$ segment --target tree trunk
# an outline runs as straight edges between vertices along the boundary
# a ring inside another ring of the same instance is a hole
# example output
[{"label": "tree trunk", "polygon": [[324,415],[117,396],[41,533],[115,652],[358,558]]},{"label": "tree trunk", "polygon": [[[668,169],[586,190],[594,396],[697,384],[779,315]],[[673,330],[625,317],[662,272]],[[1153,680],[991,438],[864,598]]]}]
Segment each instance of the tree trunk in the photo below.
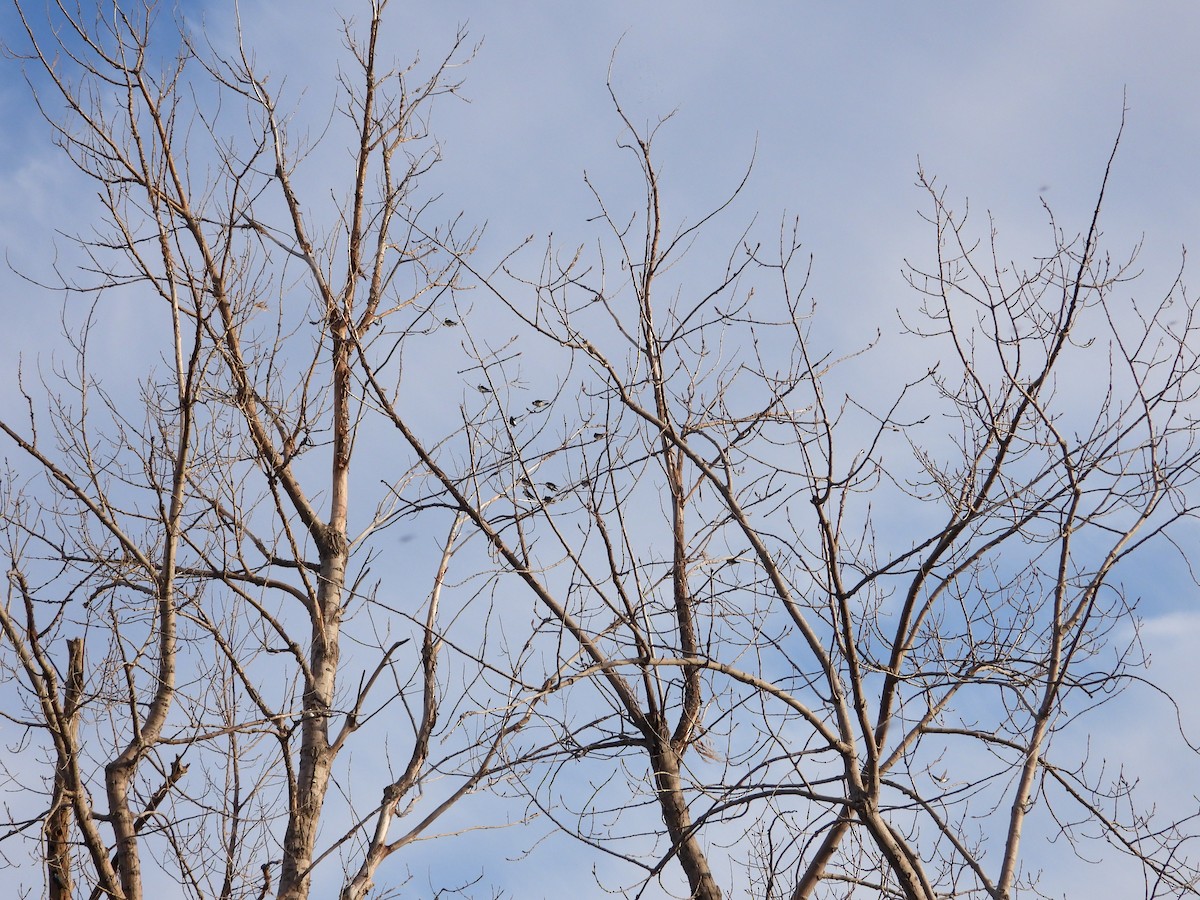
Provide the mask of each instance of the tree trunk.
[{"label": "tree trunk", "polygon": [[78,737],[78,714],[83,685],[83,639],[76,638],[68,640],[68,671],[64,695],[61,745],[64,749],[58,760],[54,780],[52,806],[46,825],[46,854],[48,873],[48,900],[72,900],[73,892],[71,861],[71,848],[72,798],[74,791],[71,776]]},{"label": "tree trunk", "polygon": [[311,889],[311,873],[317,836],[335,754],[329,740],[331,711],[338,671],[341,586],[344,582],[345,555],[344,542],[341,551],[322,566],[323,585],[320,594],[319,608],[314,615],[310,662],[313,680],[306,688],[303,698],[300,758],[287,829],[285,835],[278,897],[282,900],[307,900]]},{"label": "tree trunk", "polygon": [[720,900],[722,893],[713,877],[704,851],[696,837],[681,782],[678,753],[671,747],[669,740],[664,737],[650,748],[657,795],[673,848],[688,879],[692,900]]}]

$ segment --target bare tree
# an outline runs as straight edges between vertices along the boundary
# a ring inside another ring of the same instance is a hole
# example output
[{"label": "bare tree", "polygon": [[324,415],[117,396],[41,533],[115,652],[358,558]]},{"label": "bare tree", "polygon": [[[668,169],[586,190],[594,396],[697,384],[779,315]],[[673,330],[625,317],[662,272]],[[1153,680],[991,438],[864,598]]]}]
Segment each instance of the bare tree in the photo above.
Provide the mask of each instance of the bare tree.
[{"label": "bare tree", "polygon": [[[346,23],[348,58],[331,132],[352,148],[352,164],[325,180],[304,166],[310,147],[240,41],[217,49],[146,4],[51,5],[43,21],[18,3],[24,43],[15,47],[60,148],[98,189],[105,223],[78,242],[85,254],[81,275],[58,286],[94,304],[82,327],[69,329],[69,362],[22,381],[29,421],[0,426],[24,458],[4,478],[3,518],[10,591],[0,612],[9,698],[23,696],[24,713],[4,704],[31,747],[9,760],[7,773],[32,808],[40,777],[47,806],[12,824],[9,839],[38,832],[50,895],[137,898],[162,892],[164,880],[195,897],[307,897],[330,859],[322,893],[341,877],[343,898],[366,897],[385,858],[411,843],[492,773],[510,723],[503,715],[487,746],[473,744],[464,725],[440,721],[443,702],[461,716],[470,712],[469,678],[457,661],[447,673],[442,596],[461,530],[452,510],[423,521],[442,551],[382,593],[370,570],[420,504],[419,473],[402,455],[390,458],[386,477],[353,487],[352,464],[371,426],[352,368],[354,354],[379,339],[396,358],[449,326],[438,312],[467,245],[446,229],[423,235],[415,183],[439,157],[423,119],[433,99],[456,92],[453,70],[469,56],[461,35],[433,66],[394,67],[382,56],[380,32],[385,2],[375,2],[361,31]],[[146,366],[135,398],[108,389],[89,337],[104,325],[106,304],[137,303],[138,334],[125,336],[128,359]],[[473,660],[469,629],[452,653],[464,665]],[[349,768],[352,747],[367,759]]]},{"label": "bare tree", "polygon": [[[1088,227],[1071,239],[1050,218],[1051,247],[1030,269],[1006,265],[992,229],[979,241],[925,175],[937,264],[909,273],[922,305],[905,317],[910,383],[871,368],[872,347],[826,350],[811,334],[817,314],[804,297],[809,271],[796,228],[785,228],[772,249],[744,235],[718,268],[685,256],[727,204],[689,224],[668,225],[650,143],[616,105],[645,185],[645,207],[630,216],[595,197],[607,234],[588,247],[548,248],[535,278],[516,254],[492,271],[470,270],[478,284],[509,309],[523,333],[499,347],[478,336],[470,343],[485,381],[481,403],[467,420],[472,454],[446,453],[411,427],[384,388],[386,368],[359,354],[364,373],[399,431],[494,549],[498,584],[521,579],[545,615],[531,641],[545,648],[525,677],[563,695],[525,731],[527,757],[544,760],[525,783],[531,801],[577,838],[640,869],[646,887],[678,863],[692,898],[719,898],[730,877],[762,896],[1008,897],[1037,890],[1037,869],[1022,866],[1022,838],[1031,815],[1053,822],[1084,857],[1092,840],[1132,855],[1145,870],[1148,895],[1197,893],[1199,870],[1190,846],[1197,806],[1175,818],[1139,804],[1132,780],[1068,741],[1096,726],[1095,710],[1141,675],[1134,597],[1115,579],[1135,552],[1168,545],[1171,529],[1195,514],[1198,455],[1192,410],[1200,383],[1195,306],[1178,283],[1160,301],[1123,304],[1115,294],[1134,272],[1101,249],[1100,218],[1111,158]],[[559,373],[531,394],[531,359],[560,361]],[[581,771],[600,790],[580,792]]]},{"label": "bare tree", "polygon": [[[466,795],[487,790],[506,810],[496,824],[540,816],[618,866],[594,870],[603,887],[637,897],[655,889],[706,900],[742,891],[765,897],[1008,897],[1039,892],[1021,851],[1031,818],[1055,825],[1081,855],[1105,843],[1143,866],[1147,896],[1197,894],[1194,808],[1154,813],[1127,778],[1080,748],[1102,704],[1141,677],[1135,595],[1118,580],[1135,552],[1155,553],[1195,511],[1196,308],[1179,283],[1151,305],[1120,300],[1134,269],[1103,251],[1099,226],[1108,168],[1090,221],[1075,239],[1050,219],[1050,248],[1028,268],[1007,264],[991,227],[980,240],[924,174],[936,262],[909,271],[919,302],[888,335],[910,362],[880,372],[874,342],[826,347],[796,225],[765,246],[747,229],[720,255],[713,232],[738,193],[690,223],[667,220],[652,142],[615,104],[646,193],[641,209],[616,210],[597,187],[596,245],[547,249],[531,268],[527,244],[491,267],[476,261],[473,233],[437,224],[416,185],[439,155],[426,127],[429,104],[456,91],[463,37],[432,67],[393,68],[380,38],[386,1],[374,0],[360,30],[349,24],[336,114],[317,144],[293,128],[288,98],[237,39],[215,46],[139,4],[55,5],[44,23],[21,11],[27,73],[62,149],[99,190],[104,225],[81,240],[82,273],[60,287],[93,304],[67,328],[67,361],[21,373],[29,421],[0,423],[19,455],[3,479],[2,518],[10,586],[0,616],[6,714],[27,742],[7,763],[8,786],[19,788],[5,838],[34,849],[50,896],[146,897],[169,881],[193,897],[368,897],[385,861],[442,823],[453,833],[487,823],[456,817]],[[136,397],[106,385],[94,346],[110,303],[140,303]],[[450,418],[413,403],[414,364],[422,385],[467,383]],[[395,530],[412,521],[437,549],[396,560]],[[326,144],[350,148],[349,163],[329,176],[309,162]],[[169,60],[155,49],[166,34],[179,41]]]}]

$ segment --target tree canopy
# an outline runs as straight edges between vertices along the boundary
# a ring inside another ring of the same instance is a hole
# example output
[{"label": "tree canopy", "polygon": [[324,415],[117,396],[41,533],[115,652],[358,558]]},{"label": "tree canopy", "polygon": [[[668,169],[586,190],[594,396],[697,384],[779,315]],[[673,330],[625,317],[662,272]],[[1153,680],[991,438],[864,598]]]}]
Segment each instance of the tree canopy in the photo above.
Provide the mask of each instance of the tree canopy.
[{"label": "tree canopy", "polygon": [[[1174,704],[1191,686],[1149,680],[1137,603],[1155,566],[1185,566],[1199,494],[1197,307],[1178,276],[1161,293],[1142,292],[1136,253],[1105,244],[1105,197],[1120,170],[1121,119],[1086,218],[1066,225],[1046,206],[1045,245],[1025,262],[1010,262],[997,227],[919,170],[928,254],[907,264],[905,302],[888,321],[856,321],[853,303],[813,299],[805,219],[738,221],[736,207],[754,166],[698,217],[676,216],[656,143],[672,117],[642,126],[610,82],[612,125],[629,170],[620,189],[589,179],[588,240],[483,234],[486,209],[447,213],[426,187],[441,159],[430,112],[460,93],[473,46],[464,32],[413,63],[390,57],[383,35],[400,11],[374,0],[345,22],[336,100],[323,128],[283,84],[306,75],[261,70],[248,38],[216,41],[152,4],[16,5],[25,33],[9,37],[59,149],[97,197],[70,226],[80,265],[29,277],[38,296],[65,290],[70,309],[52,358],[27,356],[9,375],[27,413],[0,421],[7,443],[0,526],[10,576],[0,616],[7,820],[0,851],[31,897],[262,897],[499,896],[506,875],[483,864],[423,870],[431,853],[472,860],[499,835],[533,867],[567,845],[590,862],[545,894],[769,898],[1046,896],[1028,847],[1055,838],[1060,853],[1138,866],[1148,897],[1198,894],[1196,799],[1144,797],[1135,772],[1090,749],[1108,703],[1128,690],[1160,700],[1162,739],[1195,751]],[[135,310],[118,357],[97,348],[117,296]]]}]

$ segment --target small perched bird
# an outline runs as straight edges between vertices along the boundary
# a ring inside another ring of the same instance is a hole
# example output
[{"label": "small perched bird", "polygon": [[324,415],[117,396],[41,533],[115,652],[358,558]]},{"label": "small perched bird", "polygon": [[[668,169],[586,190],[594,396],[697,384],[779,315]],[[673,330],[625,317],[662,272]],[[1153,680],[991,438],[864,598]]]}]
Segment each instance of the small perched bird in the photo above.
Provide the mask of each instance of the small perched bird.
[{"label": "small perched bird", "polygon": [[548,405],[544,400],[536,399],[530,404],[533,409],[539,409],[543,408]]},{"label": "small perched bird", "polygon": [[485,385],[477,385],[477,390],[481,393],[487,394],[493,392],[491,388]]},{"label": "small perched bird", "polygon": [[446,318],[442,321],[444,325],[450,327],[456,326],[458,323],[457,321],[451,318]]},{"label": "small perched bird", "polygon": [[547,481],[545,484],[546,488],[552,491],[558,491],[558,486],[556,483]]}]

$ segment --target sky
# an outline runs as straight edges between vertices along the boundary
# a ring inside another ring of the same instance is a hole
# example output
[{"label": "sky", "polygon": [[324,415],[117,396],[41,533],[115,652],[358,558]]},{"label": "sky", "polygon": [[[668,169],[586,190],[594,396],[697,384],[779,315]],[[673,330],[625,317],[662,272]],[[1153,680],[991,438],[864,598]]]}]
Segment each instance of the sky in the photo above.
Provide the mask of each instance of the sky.
[{"label": "sky", "polygon": [[[487,224],[480,257],[496,259],[529,234],[586,241],[594,208],[584,175],[617,201],[638,190],[606,82],[636,125],[671,116],[656,141],[669,217],[690,223],[724,200],[753,163],[749,182],[724,218],[732,232],[752,220],[765,227],[795,216],[814,265],[810,293],[823,311],[818,326],[832,342],[860,343],[917,301],[902,277],[905,261],[929,261],[934,251],[932,228],[920,217],[929,200],[915,183],[919,167],[982,224],[991,213],[1002,250],[1020,261],[1048,248],[1047,204],[1066,233],[1085,231],[1109,154],[1124,121],[1102,225],[1115,252],[1140,244],[1141,278],[1126,288],[1130,294],[1162,295],[1179,270],[1185,245],[1200,244],[1200,107],[1195,48],[1200,38],[1200,6],[1190,0],[1137,4],[1108,0],[1014,0],[1002,3],[615,0],[588,3],[545,0],[393,2],[386,40],[399,58],[438,59],[462,27],[479,49],[463,73],[462,101],[447,98],[431,121],[445,161],[426,182],[443,209],[462,210],[470,223]],[[92,190],[53,148],[16,63],[4,58],[0,73],[0,243],[11,268],[40,279],[75,252],[61,234],[87,229]],[[355,2],[242,0],[240,20],[261,69],[279,73],[300,117],[319,129],[327,118],[340,44],[336,11],[354,16]],[[1175,568],[1142,580],[1153,676],[1180,684],[1200,683],[1194,648],[1200,632],[1195,586]],[[60,317],[61,294],[37,289],[8,269],[0,272],[0,367],[11,386],[18,355],[44,354]],[[1181,763],[1148,738],[1137,706],[1125,703],[1107,712],[1096,738],[1144,758],[1151,783]],[[232,2],[188,0],[177,7],[191,27],[205,29],[217,47],[232,35]],[[137,327],[132,312],[118,309],[100,336],[119,363],[121,345]],[[1071,871],[1060,887],[1084,897],[1087,878],[1106,878],[1095,868]],[[13,390],[0,391],[0,411],[10,417],[20,410]],[[0,13],[0,36],[15,35],[16,19],[7,4]],[[1184,715],[1200,733],[1200,703],[1187,696]],[[340,159],[338,147],[321,148],[332,167]],[[513,896],[539,896],[534,887],[517,888]]]}]

